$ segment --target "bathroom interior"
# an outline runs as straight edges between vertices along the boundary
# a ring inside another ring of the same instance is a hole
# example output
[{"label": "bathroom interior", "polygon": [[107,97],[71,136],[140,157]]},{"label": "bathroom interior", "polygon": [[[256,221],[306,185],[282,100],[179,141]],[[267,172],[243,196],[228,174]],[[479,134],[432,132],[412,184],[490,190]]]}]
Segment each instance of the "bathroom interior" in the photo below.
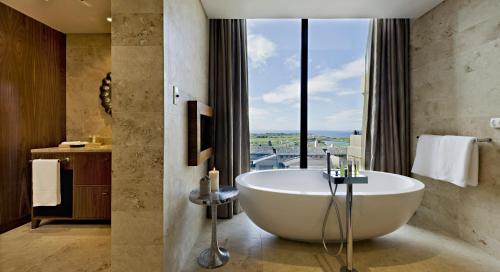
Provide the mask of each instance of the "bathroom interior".
[{"label": "bathroom interior", "polygon": [[500,62],[500,0],[250,0],[0,0],[0,271],[209,271],[500,271]]}]

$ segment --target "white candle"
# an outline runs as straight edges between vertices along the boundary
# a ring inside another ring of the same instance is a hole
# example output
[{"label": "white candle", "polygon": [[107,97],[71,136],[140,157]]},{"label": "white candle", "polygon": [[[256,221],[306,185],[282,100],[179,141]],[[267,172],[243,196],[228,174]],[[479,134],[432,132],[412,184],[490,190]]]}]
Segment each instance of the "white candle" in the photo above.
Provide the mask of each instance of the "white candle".
[{"label": "white candle", "polygon": [[215,167],[214,166],[213,170],[209,171],[209,176],[211,188],[212,193],[213,192],[215,192],[219,190],[219,171],[215,169]]}]

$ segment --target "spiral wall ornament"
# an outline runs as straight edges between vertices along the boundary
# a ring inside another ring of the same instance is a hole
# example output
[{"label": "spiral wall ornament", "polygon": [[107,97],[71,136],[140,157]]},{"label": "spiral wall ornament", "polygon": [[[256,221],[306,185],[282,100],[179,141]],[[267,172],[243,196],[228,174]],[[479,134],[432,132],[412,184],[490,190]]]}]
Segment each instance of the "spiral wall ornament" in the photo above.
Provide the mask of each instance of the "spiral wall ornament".
[{"label": "spiral wall ornament", "polygon": [[112,92],[112,86],[111,73],[110,71],[102,81],[102,83],[100,87],[100,94],[99,96],[101,100],[101,104],[103,107],[106,113],[107,113],[112,116],[112,106],[111,102]]}]

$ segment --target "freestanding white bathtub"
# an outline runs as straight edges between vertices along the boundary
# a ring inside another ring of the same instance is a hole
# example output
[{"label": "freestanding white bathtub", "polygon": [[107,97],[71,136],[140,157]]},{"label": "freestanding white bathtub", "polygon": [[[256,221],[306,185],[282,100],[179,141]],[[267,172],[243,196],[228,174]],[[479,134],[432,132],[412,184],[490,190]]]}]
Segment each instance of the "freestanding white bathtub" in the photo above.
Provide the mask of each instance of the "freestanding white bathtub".
[{"label": "freestanding white bathtub", "polygon": [[[240,202],[243,209],[254,223],[266,231],[283,238],[304,241],[320,241],[324,215],[329,204],[330,194],[328,182],[322,175],[322,170],[276,170],[249,172],[236,177],[237,186],[240,191]],[[363,171],[362,174],[368,176],[368,184],[353,184],[353,206],[352,210],[353,230],[353,239],[358,240],[373,238],[393,232],[408,222],[420,204],[423,196],[424,184],[416,179],[389,173],[370,171]],[[340,239],[336,214],[332,207],[329,217],[326,234],[326,239],[330,241],[336,241]],[[345,207],[346,185],[339,185],[336,198],[340,211],[345,232]]]}]

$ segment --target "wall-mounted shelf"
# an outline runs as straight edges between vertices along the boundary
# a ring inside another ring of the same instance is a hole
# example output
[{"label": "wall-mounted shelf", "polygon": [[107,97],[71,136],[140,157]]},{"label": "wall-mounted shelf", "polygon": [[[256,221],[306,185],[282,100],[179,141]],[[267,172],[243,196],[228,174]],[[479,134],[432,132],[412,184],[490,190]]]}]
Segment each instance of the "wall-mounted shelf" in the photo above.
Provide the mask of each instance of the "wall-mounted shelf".
[{"label": "wall-mounted shelf", "polygon": [[195,166],[199,165],[211,157],[214,151],[213,144],[213,108],[198,101],[188,101],[188,166]]}]

